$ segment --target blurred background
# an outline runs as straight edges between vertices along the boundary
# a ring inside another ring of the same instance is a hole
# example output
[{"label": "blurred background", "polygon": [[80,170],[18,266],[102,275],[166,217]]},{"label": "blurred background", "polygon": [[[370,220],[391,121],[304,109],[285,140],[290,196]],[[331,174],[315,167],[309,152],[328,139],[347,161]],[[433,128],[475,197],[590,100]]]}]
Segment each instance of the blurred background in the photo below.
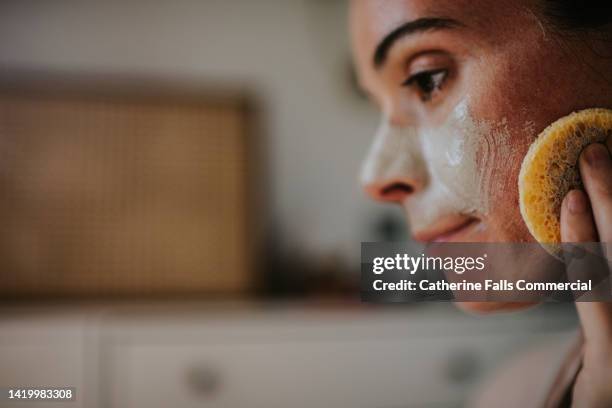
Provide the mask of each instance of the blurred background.
[{"label": "blurred background", "polygon": [[359,303],[360,241],[407,240],[406,226],[398,209],[369,202],[359,189],[357,173],[377,123],[377,114],[356,87],[347,36],[345,0],[7,1],[0,1],[0,209],[3,218],[0,240],[0,387],[76,386],[77,400],[66,407],[464,407],[472,394],[515,354],[570,338],[577,322],[570,305],[549,305],[517,314],[487,317],[467,315],[442,302],[377,307]]}]

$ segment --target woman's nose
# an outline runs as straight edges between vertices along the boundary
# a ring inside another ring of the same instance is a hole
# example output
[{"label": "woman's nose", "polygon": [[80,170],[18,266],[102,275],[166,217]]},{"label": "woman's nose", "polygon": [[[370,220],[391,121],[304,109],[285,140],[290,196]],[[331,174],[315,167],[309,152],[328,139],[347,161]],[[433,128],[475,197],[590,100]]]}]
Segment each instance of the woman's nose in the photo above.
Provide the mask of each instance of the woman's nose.
[{"label": "woman's nose", "polygon": [[366,193],[375,200],[390,202],[402,202],[422,189],[427,179],[427,173],[421,150],[419,139],[415,128],[409,127],[394,127],[384,120],[377,132],[370,150],[363,164],[361,174],[361,183]]},{"label": "woman's nose", "polygon": [[378,201],[396,203],[400,203],[402,202],[415,192],[415,181],[403,178],[405,179],[394,179],[375,181],[364,185],[365,192],[372,198]]}]

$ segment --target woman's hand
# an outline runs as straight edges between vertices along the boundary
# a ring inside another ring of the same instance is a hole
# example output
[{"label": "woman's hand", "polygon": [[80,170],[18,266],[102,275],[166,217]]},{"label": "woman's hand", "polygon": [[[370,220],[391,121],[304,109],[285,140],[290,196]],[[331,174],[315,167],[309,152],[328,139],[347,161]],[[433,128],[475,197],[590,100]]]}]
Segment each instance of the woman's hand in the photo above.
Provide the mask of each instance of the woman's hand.
[{"label": "woman's hand", "polygon": [[[588,146],[580,156],[579,167],[585,191],[573,190],[568,193],[563,202],[561,213],[561,231],[562,241],[567,243],[582,242],[602,242],[612,246],[612,156],[612,137],[608,137],[606,145],[597,143]],[[583,364],[575,383],[573,397],[573,407],[612,407],[612,303],[596,302],[576,302],[585,340]]]}]

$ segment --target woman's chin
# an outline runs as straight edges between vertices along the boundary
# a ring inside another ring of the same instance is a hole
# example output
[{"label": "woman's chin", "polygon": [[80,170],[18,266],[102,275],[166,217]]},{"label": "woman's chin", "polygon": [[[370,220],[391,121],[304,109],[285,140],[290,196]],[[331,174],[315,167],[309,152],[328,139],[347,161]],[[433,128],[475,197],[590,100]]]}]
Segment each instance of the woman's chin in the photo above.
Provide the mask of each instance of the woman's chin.
[{"label": "woman's chin", "polygon": [[484,314],[502,312],[508,312],[527,309],[539,304],[535,302],[455,302],[456,306],[460,309],[467,312],[478,314]]}]

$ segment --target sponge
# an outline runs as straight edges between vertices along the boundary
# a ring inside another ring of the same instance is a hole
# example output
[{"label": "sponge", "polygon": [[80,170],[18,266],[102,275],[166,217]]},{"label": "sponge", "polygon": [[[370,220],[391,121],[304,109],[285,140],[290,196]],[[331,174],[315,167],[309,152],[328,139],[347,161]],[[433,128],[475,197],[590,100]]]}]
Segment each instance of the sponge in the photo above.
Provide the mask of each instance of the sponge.
[{"label": "sponge", "polygon": [[607,138],[612,135],[612,110],[597,108],[575,112],[559,119],[550,125],[541,133],[530,147],[522,163],[519,175],[519,198],[521,214],[530,232],[538,242],[542,243],[554,252],[561,240],[560,231],[560,212],[562,201],[569,190],[582,187],[578,166],[578,160],[581,152],[587,145],[597,142],[605,142]]}]

